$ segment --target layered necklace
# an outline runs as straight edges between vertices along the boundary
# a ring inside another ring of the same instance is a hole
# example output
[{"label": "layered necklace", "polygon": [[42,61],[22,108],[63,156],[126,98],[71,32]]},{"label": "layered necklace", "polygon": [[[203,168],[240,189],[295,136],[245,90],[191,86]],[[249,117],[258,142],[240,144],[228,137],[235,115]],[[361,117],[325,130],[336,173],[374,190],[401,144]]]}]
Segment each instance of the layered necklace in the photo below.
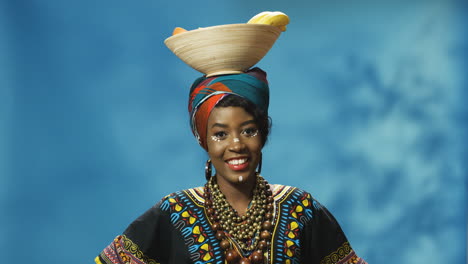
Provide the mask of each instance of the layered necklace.
[{"label": "layered necklace", "polygon": [[[273,200],[272,193],[266,180],[257,173],[255,187],[253,191],[253,198],[246,213],[241,216],[230,205],[220,190],[216,182],[215,177],[211,177],[204,187],[205,208],[212,225],[212,229],[216,232],[216,238],[220,241],[220,245],[225,251],[225,255],[226,261],[230,264],[249,264],[247,263],[259,264],[264,262],[264,253],[270,244],[273,214]],[[238,252],[231,243],[230,240],[234,243],[241,249],[242,253]],[[247,257],[243,257],[244,251],[249,252],[253,252]]]}]

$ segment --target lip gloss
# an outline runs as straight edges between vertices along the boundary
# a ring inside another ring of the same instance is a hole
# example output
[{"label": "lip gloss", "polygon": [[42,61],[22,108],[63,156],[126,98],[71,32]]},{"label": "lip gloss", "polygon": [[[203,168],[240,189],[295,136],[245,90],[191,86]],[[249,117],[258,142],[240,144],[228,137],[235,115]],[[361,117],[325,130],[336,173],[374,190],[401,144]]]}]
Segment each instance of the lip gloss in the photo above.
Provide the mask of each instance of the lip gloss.
[{"label": "lip gloss", "polygon": [[236,165],[227,163],[228,167],[233,170],[236,171],[241,171],[247,169],[249,165],[249,162],[248,161],[242,164],[238,164]]}]

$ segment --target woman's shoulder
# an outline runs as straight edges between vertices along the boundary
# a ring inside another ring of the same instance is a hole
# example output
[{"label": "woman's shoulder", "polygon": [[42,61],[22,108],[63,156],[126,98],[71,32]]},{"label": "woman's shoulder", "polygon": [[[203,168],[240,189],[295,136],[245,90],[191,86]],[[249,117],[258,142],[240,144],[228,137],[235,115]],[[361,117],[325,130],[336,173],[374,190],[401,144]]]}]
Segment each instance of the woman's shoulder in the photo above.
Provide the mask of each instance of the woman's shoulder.
[{"label": "woman's shoulder", "polygon": [[298,199],[302,201],[305,200],[311,202],[318,202],[312,195],[312,194],[307,191],[304,190],[297,187],[284,185],[280,184],[270,184],[270,188],[272,192],[273,196],[275,200],[280,200],[289,198]]},{"label": "woman's shoulder", "polygon": [[295,210],[303,210],[320,211],[326,208],[311,194],[311,193],[305,190],[301,189],[297,187],[278,184],[270,184],[274,200],[277,204],[281,204],[284,208],[284,206],[293,208]]},{"label": "woman's shoulder", "polygon": [[204,203],[204,187],[197,187],[193,188],[182,190],[177,191],[164,196],[155,206],[164,210],[168,210],[174,208],[184,207],[188,205],[193,205],[202,206]]}]

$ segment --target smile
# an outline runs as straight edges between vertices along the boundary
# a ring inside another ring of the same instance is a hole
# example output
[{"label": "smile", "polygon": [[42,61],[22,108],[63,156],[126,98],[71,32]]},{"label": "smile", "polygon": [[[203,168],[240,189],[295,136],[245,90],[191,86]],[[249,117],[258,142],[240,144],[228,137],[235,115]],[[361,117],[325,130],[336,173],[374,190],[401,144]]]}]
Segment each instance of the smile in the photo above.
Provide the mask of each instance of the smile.
[{"label": "smile", "polygon": [[244,158],[240,159],[232,159],[228,161],[227,160],[228,164],[233,165],[240,165],[246,163],[248,159],[247,158]]},{"label": "smile", "polygon": [[229,168],[234,171],[241,171],[246,170],[249,166],[249,159],[247,158],[235,158],[231,159],[226,161],[226,162]]}]

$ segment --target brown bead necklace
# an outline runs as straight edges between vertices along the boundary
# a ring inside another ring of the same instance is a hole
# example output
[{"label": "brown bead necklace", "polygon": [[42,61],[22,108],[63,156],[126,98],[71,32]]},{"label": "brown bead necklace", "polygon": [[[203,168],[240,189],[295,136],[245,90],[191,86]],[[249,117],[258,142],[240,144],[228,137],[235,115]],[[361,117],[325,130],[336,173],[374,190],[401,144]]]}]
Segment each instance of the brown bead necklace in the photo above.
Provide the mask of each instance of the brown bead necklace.
[{"label": "brown bead necklace", "polygon": [[[220,245],[225,251],[225,258],[229,264],[235,264],[239,263],[246,264],[248,263],[259,264],[264,262],[264,253],[270,243],[271,235],[273,212],[273,197],[268,183],[263,177],[257,174],[256,179],[256,184],[253,193],[253,198],[249,207],[244,216],[239,216],[235,209],[232,208],[220,190],[216,182],[215,177],[211,177],[204,187],[205,208],[212,225],[212,229],[216,232],[216,238],[220,241]],[[242,257],[230,242],[227,236],[243,251],[252,251],[249,257]]]}]

